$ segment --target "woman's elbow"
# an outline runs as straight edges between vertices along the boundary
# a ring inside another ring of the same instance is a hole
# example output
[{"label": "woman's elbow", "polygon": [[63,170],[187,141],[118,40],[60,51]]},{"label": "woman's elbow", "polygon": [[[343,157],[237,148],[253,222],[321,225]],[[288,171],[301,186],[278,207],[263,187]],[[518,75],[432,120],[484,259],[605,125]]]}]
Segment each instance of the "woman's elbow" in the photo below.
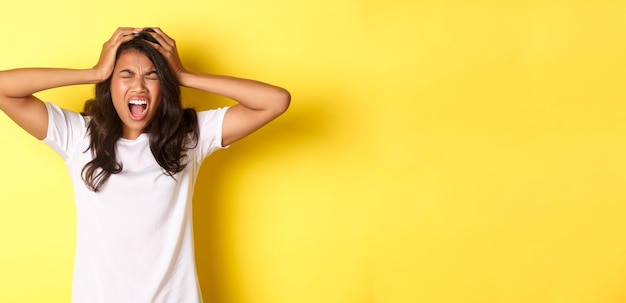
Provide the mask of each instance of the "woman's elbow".
[{"label": "woman's elbow", "polygon": [[285,112],[288,108],[291,102],[291,94],[286,89],[280,88],[277,91],[275,98],[274,105],[275,110],[278,115],[279,115]]}]

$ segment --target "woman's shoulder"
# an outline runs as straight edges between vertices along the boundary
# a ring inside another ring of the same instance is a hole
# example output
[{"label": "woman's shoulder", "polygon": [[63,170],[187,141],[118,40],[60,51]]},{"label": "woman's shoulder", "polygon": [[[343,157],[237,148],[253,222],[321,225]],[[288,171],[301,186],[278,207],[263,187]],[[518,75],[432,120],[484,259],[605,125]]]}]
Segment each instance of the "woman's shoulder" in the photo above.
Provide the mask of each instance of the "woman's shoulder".
[{"label": "woman's shoulder", "polygon": [[204,124],[209,123],[212,121],[218,120],[222,121],[225,114],[229,107],[222,107],[218,108],[200,111],[197,112],[198,122],[201,128]]},{"label": "woman's shoulder", "polygon": [[45,102],[48,112],[48,126],[49,130],[48,133],[53,132],[82,137],[86,135],[90,117],[82,115],[82,114],[76,111],[62,107],[53,102]]}]

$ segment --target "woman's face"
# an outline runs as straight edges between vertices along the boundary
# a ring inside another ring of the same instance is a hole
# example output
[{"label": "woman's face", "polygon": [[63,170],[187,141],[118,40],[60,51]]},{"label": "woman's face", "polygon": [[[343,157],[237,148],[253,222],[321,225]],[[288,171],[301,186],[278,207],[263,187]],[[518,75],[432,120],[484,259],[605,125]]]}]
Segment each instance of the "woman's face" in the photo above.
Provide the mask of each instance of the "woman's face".
[{"label": "woman's face", "polygon": [[123,138],[134,140],[143,132],[155,115],[160,104],[162,98],[160,81],[155,67],[145,54],[132,50],[123,52],[118,58],[112,74],[110,90],[113,104],[123,124]]}]

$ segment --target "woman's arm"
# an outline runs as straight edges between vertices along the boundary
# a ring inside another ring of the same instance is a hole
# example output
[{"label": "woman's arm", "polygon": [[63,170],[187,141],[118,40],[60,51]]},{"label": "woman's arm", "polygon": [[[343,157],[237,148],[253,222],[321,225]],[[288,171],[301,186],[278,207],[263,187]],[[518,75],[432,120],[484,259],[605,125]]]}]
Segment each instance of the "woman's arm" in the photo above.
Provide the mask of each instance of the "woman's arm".
[{"label": "woman's arm", "polygon": [[222,146],[229,145],[247,136],[271,121],[287,110],[290,102],[290,94],[284,89],[257,81],[224,76],[191,73],[186,72],[180,74],[181,83],[185,86],[201,90],[230,98],[238,102],[228,110],[224,118],[222,130]]},{"label": "woman's arm", "polygon": [[106,80],[112,71],[115,63],[115,52],[120,44],[133,38],[137,29],[127,28],[119,28],[110,40],[105,43],[98,64],[92,68],[80,70],[52,68],[31,68],[0,71],[0,109],[4,112],[22,128],[38,139],[44,139],[47,134],[48,117],[46,108],[42,101],[35,97],[34,93],[48,89],[71,85],[96,83]]},{"label": "woman's arm", "polygon": [[155,32],[151,33],[161,45],[153,44],[168,60],[170,66],[177,75],[180,83],[184,86],[220,95],[239,102],[228,110],[224,119],[222,133],[222,144],[226,146],[245,137],[266,124],[286,111],[290,103],[291,96],[285,89],[257,81],[225,76],[188,72],[183,67],[178,55],[175,42],[158,28],[154,28]]}]

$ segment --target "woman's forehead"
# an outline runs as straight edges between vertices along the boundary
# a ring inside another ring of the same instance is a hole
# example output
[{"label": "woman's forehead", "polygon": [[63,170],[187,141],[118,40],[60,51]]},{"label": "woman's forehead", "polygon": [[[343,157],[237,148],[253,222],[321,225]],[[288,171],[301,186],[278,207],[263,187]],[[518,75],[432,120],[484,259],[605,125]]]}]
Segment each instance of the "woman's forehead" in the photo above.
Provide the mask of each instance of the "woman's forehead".
[{"label": "woman's forehead", "polygon": [[124,69],[128,68],[137,69],[152,69],[150,70],[156,69],[154,65],[147,55],[141,52],[133,50],[122,52],[119,56],[116,63],[115,69]]}]

